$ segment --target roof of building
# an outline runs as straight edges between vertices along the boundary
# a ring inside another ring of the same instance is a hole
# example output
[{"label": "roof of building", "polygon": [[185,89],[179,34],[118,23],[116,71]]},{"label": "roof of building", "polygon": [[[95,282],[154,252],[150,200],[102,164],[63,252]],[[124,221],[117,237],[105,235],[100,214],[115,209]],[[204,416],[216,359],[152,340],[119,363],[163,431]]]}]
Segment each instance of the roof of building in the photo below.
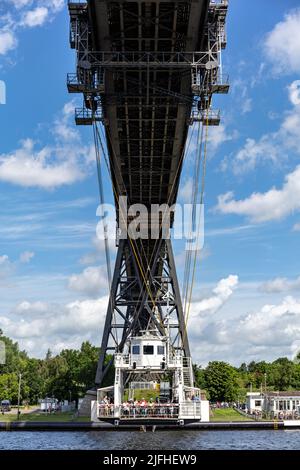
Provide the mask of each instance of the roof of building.
[{"label": "roof of building", "polygon": [[274,391],[270,392],[268,392],[265,394],[269,397],[300,397],[300,391]]}]

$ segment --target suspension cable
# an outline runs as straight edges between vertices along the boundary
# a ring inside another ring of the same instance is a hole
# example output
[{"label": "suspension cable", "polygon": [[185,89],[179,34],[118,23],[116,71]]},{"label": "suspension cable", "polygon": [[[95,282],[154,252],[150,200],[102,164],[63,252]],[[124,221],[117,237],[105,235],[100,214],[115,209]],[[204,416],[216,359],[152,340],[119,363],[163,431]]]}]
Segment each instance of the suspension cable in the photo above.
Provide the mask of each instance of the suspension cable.
[{"label": "suspension cable", "polygon": [[[143,281],[155,311],[156,307],[156,298],[154,299],[144,272],[143,267],[139,258],[135,247],[132,239],[129,236],[129,241],[131,245],[134,257],[137,263],[138,267],[143,279]],[[117,191],[114,183],[114,179],[112,177],[111,172],[109,172],[111,179],[113,190],[116,199],[116,201],[118,197],[118,193]],[[98,129],[96,134],[100,141],[100,144],[103,152],[104,152],[104,148],[99,130]],[[161,319],[159,317],[159,321],[162,328],[165,333],[165,328],[163,324]],[[123,212],[121,210],[121,215],[123,219],[123,221],[126,225],[126,220],[125,220]],[[118,184],[116,179],[115,177],[116,184]],[[107,164],[107,160],[105,157],[106,162]]]},{"label": "suspension cable", "polygon": [[[202,151],[203,137],[203,127],[199,121],[197,136],[197,146],[198,154],[196,160],[196,167],[194,177],[192,195],[192,217],[190,229],[189,238],[190,239],[192,238],[192,234],[196,221],[196,206],[198,197],[199,187],[199,178],[201,166]],[[190,275],[191,263],[192,253],[190,249],[186,250],[185,264],[183,284],[182,293],[183,291],[183,297],[184,313],[186,310],[187,302],[188,298],[188,294]]]},{"label": "suspension cable", "polygon": [[[209,100],[207,104],[206,115],[206,127],[204,149],[203,161],[202,174],[201,187],[200,202],[200,206],[201,212],[203,209],[204,196],[205,186],[206,169],[207,157],[208,132],[209,113],[210,105]],[[189,318],[193,290],[195,278],[197,257],[199,251],[201,251],[197,249],[199,239],[201,223],[199,219],[196,244],[196,249],[194,253],[194,259],[193,268],[192,281],[189,294],[187,310],[185,314],[184,337],[187,335],[187,326]]]}]

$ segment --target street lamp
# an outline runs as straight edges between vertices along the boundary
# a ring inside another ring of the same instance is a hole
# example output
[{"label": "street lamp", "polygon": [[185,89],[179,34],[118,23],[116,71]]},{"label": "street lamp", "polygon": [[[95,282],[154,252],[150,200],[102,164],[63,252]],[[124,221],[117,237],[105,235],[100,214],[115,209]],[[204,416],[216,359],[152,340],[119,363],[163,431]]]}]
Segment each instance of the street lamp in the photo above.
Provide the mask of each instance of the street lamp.
[{"label": "street lamp", "polygon": [[18,392],[18,399],[17,416],[17,420],[19,420],[20,414],[20,401],[21,389],[21,385],[22,375],[23,374],[19,373],[19,377]]}]

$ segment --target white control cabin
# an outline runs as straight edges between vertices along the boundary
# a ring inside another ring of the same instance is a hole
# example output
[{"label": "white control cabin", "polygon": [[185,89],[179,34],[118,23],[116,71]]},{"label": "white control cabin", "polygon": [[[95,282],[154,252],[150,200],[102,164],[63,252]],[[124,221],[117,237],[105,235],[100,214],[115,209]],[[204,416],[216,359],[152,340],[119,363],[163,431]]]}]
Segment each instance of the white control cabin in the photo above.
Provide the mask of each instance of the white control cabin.
[{"label": "white control cabin", "polygon": [[[92,412],[92,420],[108,421],[116,425],[128,423],[157,424],[161,422],[173,424],[183,424],[187,422],[209,421],[209,402],[201,397],[200,389],[194,387],[194,382],[191,358],[183,357],[183,351],[171,348],[167,337],[163,337],[158,334],[147,331],[140,336],[131,337],[128,342],[126,352],[115,354],[115,381],[113,386],[104,388],[98,390],[97,403]],[[136,387],[130,384],[145,383],[145,387],[140,387],[144,390],[153,389],[152,397],[146,401],[144,397],[139,400],[135,399]],[[157,383],[154,388],[147,385]]]}]

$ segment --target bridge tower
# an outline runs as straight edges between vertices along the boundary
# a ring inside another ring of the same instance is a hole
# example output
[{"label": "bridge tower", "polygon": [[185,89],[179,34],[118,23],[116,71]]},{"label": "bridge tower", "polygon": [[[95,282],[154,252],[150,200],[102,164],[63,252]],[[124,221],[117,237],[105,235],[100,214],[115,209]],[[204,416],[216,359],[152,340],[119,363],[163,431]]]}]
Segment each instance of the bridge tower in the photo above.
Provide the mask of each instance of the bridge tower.
[{"label": "bridge tower", "polygon": [[[218,125],[220,121],[220,112],[211,108],[213,93],[228,93],[228,78],[222,72],[221,54],[226,45],[225,23],[228,0],[154,0],[150,1],[138,0],[69,0],[70,22],[70,45],[76,52],[76,73],[68,74],[67,83],[69,92],[83,94],[83,106],[74,110],[77,125],[103,125],[116,206],[117,224],[118,228],[133,221],[119,206],[119,196],[126,197],[128,205],[142,204],[150,210],[152,204],[172,206],[176,201],[189,126],[199,120],[203,126]],[[160,214],[157,239],[150,237],[135,240],[129,236],[119,239],[95,383],[99,388],[113,360],[116,369],[115,396],[121,391],[120,381],[155,381],[159,383],[166,370],[174,374],[173,381],[187,390],[195,387],[189,345],[171,241],[163,236],[164,216]],[[153,364],[134,357],[132,348],[143,339],[147,342],[139,346],[148,352],[147,345],[159,348],[163,353],[159,361],[153,357]],[[174,219],[171,213],[167,228],[172,227]],[[114,355],[108,364],[106,359],[110,353]],[[141,226],[150,220],[143,220]]]}]

